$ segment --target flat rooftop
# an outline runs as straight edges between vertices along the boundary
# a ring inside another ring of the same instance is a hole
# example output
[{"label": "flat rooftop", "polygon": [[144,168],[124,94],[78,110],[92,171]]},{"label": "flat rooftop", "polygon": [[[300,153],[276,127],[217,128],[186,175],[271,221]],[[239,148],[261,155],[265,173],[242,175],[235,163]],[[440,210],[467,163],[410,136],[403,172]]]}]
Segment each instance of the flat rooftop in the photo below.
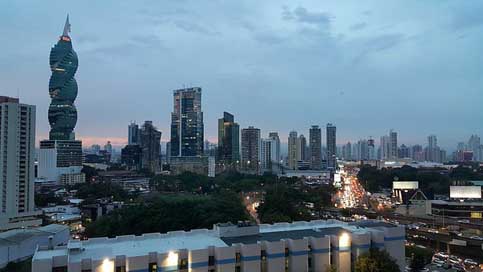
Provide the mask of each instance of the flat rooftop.
[{"label": "flat rooftop", "polygon": [[[140,236],[129,235],[112,238],[93,238],[85,241],[71,240],[68,246],[58,247],[52,250],[44,249],[39,249],[34,256],[34,259],[48,259],[54,256],[69,256],[70,261],[79,262],[83,259],[101,260],[107,257],[123,255],[128,256],[144,256],[152,252],[165,253],[182,249],[192,250],[203,249],[213,246],[218,247],[224,247],[239,243],[248,244],[255,244],[261,241],[279,241],[285,239],[302,239],[306,237],[321,237],[333,235],[339,235],[343,232],[366,232],[365,228],[394,227],[394,225],[383,222],[369,220],[350,224],[335,220],[317,220],[308,222],[278,223],[272,225],[263,223],[256,228],[251,228],[251,232],[246,232],[245,227],[254,227],[250,225],[240,226],[229,224],[219,224],[211,230],[205,229],[192,230],[188,232],[182,231],[169,232],[165,234],[157,233],[144,234]],[[234,231],[234,235],[222,235],[227,237],[221,237],[219,230],[224,228],[229,228]],[[82,248],[82,250],[75,250],[75,248]]]},{"label": "flat rooftop", "polygon": [[279,241],[283,239],[291,239],[295,240],[302,239],[306,237],[313,237],[318,238],[323,237],[327,235],[339,235],[344,232],[347,232],[347,230],[343,228],[339,227],[330,227],[328,228],[322,228],[314,230],[315,229],[297,230],[281,231],[261,233],[257,235],[242,236],[234,237],[224,237],[220,238],[227,244],[231,246],[231,245],[239,243],[248,244],[255,244],[261,241],[267,241],[272,242]]}]

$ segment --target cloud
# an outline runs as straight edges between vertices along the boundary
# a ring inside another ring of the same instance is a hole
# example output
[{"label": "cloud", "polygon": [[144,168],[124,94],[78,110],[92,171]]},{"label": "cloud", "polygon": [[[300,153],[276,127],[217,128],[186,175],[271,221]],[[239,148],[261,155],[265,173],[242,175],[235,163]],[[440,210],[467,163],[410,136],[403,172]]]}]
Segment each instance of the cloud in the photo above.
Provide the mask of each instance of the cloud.
[{"label": "cloud", "polygon": [[307,24],[316,26],[322,29],[328,29],[331,23],[332,17],[329,13],[321,12],[310,12],[305,8],[300,6],[291,11],[288,7],[284,6],[282,13],[282,19],[289,21],[294,21]]},{"label": "cloud", "polygon": [[282,43],[284,40],[284,38],[280,36],[273,32],[270,32],[266,31],[268,32],[263,32],[257,33],[254,35],[254,39],[260,42],[272,45]]},{"label": "cloud", "polygon": [[175,26],[187,32],[198,33],[212,36],[215,35],[220,35],[221,33],[211,29],[209,29],[199,24],[193,22],[182,20],[177,20],[173,22]]},{"label": "cloud", "polygon": [[406,36],[402,34],[398,33],[392,34],[385,34],[369,38],[361,42],[359,41],[355,44],[361,44],[353,46],[353,48],[360,48],[357,56],[353,59],[353,63],[359,63],[369,55],[375,53],[390,49],[397,46],[405,40]]},{"label": "cloud", "polygon": [[355,24],[350,27],[350,30],[354,31],[358,31],[363,29],[367,27],[367,23],[363,22]]},{"label": "cloud", "polygon": [[450,27],[454,30],[461,30],[471,28],[478,27],[483,25],[483,5],[476,6],[474,5],[469,5],[471,6],[459,7],[452,12],[453,15],[450,23]]}]

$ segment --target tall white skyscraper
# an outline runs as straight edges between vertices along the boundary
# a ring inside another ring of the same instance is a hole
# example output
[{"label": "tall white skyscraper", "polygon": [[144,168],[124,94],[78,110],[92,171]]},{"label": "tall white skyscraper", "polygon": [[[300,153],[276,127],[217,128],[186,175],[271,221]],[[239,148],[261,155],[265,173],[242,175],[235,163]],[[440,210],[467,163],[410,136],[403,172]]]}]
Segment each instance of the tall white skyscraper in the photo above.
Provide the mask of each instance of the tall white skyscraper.
[{"label": "tall white skyscraper", "polygon": [[20,104],[18,99],[1,96],[0,101],[0,187],[0,230],[23,227],[40,224],[42,220],[33,219],[34,211],[34,165],[35,143],[35,106],[32,105]]}]

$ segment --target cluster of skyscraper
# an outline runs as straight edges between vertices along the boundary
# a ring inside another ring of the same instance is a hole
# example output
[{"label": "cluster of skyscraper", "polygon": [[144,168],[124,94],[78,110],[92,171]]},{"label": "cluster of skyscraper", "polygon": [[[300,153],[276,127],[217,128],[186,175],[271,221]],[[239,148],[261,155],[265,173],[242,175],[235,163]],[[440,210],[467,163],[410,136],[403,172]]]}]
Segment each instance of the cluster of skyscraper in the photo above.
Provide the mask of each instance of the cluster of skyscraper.
[{"label": "cluster of skyscraper", "polygon": [[428,136],[428,142],[426,147],[419,145],[407,146],[404,144],[398,145],[398,134],[394,130],[390,130],[389,135],[385,135],[380,138],[380,144],[378,148],[375,147],[375,141],[371,138],[367,140],[363,139],[355,143],[348,142],[342,146],[338,156],[344,160],[379,160],[392,161],[400,159],[409,159],[415,161],[424,161],[442,163],[450,159],[447,158],[446,151],[440,148],[437,143],[437,137],[433,135]]},{"label": "cluster of skyscraper", "polygon": [[297,131],[290,131],[288,139],[288,168],[294,170],[305,170],[309,169],[313,170],[330,169],[335,169],[336,163],[336,127],[331,124],[327,124],[326,129],[326,151],[323,153],[322,146],[322,132],[320,127],[316,125],[312,126],[309,130],[309,143],[307,147],[307,140],[303,134],[298,135]]}]

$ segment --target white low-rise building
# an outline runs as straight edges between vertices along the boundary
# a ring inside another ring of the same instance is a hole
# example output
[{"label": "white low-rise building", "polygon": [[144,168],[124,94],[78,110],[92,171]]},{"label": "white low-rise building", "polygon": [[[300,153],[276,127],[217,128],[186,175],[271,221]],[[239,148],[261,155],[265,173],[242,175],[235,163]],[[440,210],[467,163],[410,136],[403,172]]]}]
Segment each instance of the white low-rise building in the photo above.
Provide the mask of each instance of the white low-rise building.
[{"label": "white low-rise building", "polygon": [[52,224],[47,226],[25,229],[16,229],[0,233],[0,268],[5,267],[10,262],[16,262],[21,261],[30,257],[35,253],[37,247],[40,246],[48,248],[53,248],[53,246],[66,245],[70,237],[69,228],[63,225]]},{"label": "white low-rise building", "polygon": [[85,272],[144,271],[148,272],[171,271],[211,272],[238,271],[248,272],[259,271],[274,272],[285,271],[298,272],[309,271],[318,272],[325,271],[333,265],[340,272],[350,271],[358,256],[372,247],[384,249],[397,261],[402,271],[405,264],[404,242],[405,238],[405,230],[403,226],[397,226],[379,221],[365,221],[346,223],[335,220],[319,220],[307,222],[281,223],[270,225],[253,225],[249,223],[229,224],[216,224],[212,230],[200,229],[187,232],[181,231],[169,232],[165,234],[155,233],[138,236],[129,235],[112,238],[95,238],[83,241],[71,240],[67,246],[57,247],[53,249],[39,248],[33,257],[32,272],[49,272],[54,271]]}]

